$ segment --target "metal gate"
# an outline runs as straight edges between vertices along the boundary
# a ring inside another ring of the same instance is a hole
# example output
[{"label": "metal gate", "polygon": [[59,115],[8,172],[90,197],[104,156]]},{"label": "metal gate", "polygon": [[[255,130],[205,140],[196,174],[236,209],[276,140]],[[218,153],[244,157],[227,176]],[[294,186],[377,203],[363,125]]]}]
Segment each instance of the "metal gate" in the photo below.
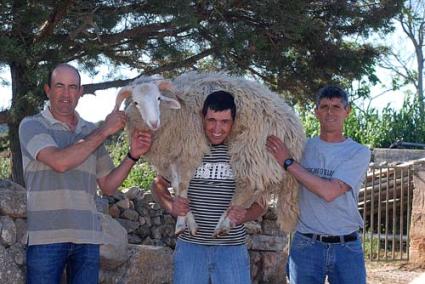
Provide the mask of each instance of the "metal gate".
[{"label": "metal gate", "polygon": [[413,165],[410,163],[405,165],[380,167],[378,166],[370,166],[362,188],[360,190],[358,207],[364,219],[363,241],[363,246],[365,254],[365,258],[374,261],[403,260],[409,260],[409,237],[410,219],[413,191]]}]

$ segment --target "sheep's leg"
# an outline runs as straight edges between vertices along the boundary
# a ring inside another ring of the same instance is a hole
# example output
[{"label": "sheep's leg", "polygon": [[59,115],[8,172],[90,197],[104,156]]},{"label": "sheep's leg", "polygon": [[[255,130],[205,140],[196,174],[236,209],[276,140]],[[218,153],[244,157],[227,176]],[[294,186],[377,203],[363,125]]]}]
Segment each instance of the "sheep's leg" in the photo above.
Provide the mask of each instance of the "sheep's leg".
[{"label": "sheep's leg", "polygon": [[[251,187],[243,183],[241,183],[236,186],[235,193],[232,200],[230,205],[235,205],[245,207],[248,205],[252,204],[252,199],[254,195],[254,191],[249,189]],[[228,217],[228,208],[221,216],[215,228],[213,235],[215,238],[221,235],[227,235],[230,231],[235,225]]]},{"label": "sheep's leg", "polygon": [[[184,216],[179,216],[177,217],[175,233],[177,235],[183,232],[187,227],[192,235],[196,235],[198,227],[196,223],[192,212],[190,211]],[[180,197],[187,198],[188,183],[182,182],[179,175],[178,176],[177,168],[175,164],[171,164],[171,173],[172,179],[171,183],[173,187],[176,191],[176,195]]]},{"label": "sheep's leg", "polygon": [[[198,226],[195,220],[193,213],[190,211],[185,215],[187,216],[178,216],[176,226],[176,235],[182,232],[186,229],[186,225],[189,231],[192,235],[196,235],[198,228]],[[187,198],[187,188],[186,186],[185,190],[181,190],[179,196],[185,198]]]},{"label": "sheep's leg", "polygon": [[[176,192],[176,196],[181,196],[180,183],[180,177],[177,170],[177,166],[174,163],[170,164],[171,180],[171,185],[174,189]],[[177,235],[181,233],[185,230],[186,226],[186,216],[178,216],[177,219],[176,223],[175,234]]]}]

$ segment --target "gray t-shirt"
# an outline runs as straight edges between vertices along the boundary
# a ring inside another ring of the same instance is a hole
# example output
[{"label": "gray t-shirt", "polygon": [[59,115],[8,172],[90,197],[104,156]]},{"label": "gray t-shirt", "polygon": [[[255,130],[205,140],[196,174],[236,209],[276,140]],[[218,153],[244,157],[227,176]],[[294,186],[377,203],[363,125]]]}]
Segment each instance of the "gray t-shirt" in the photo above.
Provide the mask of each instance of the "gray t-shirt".
[{"label": "gray t-shirt", "polygon": [[334,235],[345,235],[356,231],[363,226],[363,221],[357,208],[358,200],[359,190],[365,175],[370,159],[371,154],[368,148],[356,142],[349,138],[342,142],[336,143],[329,143],[322,140],[318,136],[308,140],[305,149],[301,165],[314,175],[328,179],[337,179],[342,181],[352,188],[331,202],[327,202],[315,194],[311,192],[303,186],[299,196],[300,215],[297,227],[297,231],[304,233],[308,233]]}]

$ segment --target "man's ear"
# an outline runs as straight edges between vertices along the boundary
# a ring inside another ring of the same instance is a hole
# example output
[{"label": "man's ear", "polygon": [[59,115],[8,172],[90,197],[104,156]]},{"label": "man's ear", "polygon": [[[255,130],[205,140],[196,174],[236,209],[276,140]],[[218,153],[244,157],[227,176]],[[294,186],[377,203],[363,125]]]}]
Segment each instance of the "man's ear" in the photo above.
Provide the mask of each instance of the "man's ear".
[{"label": "man's ear", "polygon": [[49,96],[50,90],[50,88],[48,84],[44,84],[44,85],[43,89],[47,97],[50,99],[50,94]]},{"label": "man's ear", "polygon": [[346,117],[348,117],[351,112],[352,109],[350,104],[349,103],[346,107],[347,115]]}]

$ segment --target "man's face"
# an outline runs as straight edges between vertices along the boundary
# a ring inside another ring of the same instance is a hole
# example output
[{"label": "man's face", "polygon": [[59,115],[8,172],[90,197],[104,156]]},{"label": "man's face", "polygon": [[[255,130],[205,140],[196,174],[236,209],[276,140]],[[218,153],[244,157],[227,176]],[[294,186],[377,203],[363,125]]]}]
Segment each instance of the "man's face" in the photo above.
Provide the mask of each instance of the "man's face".
[{"label": "man's face", "polygon": [[351,110],[349,106],[345,107],[343,103],[340,98],[331,98],[333,99],[326,98],[321,99],[319,104],[315,111],[316,116],[320,123],[321,127],[321,131],[330,132],[340,132],[342,133],[344,121],[348,116]]},{"label": "man's face", "polygon": [[233,124],[233,120],[231,115],[231,111],[230,109],[222,111],[215,111],[208,109],[206,114],[204,118],[204,128],[206,135],[208,139],[211,144],[216,145],[223,143],[224,141],[229,135],[232,129]]},{"label": "man's face", "polygon": [[78,103],[79,98],[82,94],[82,89],[80,86],[79,77],[77,73],[73,69],[62,66],[55,68],[52,74],[50,88],[47,84],[44,86],[44,90],[50,101],[50,109],[54,117],[60,120],[63,118],[71,116],[73,117],[75,109]]}]

